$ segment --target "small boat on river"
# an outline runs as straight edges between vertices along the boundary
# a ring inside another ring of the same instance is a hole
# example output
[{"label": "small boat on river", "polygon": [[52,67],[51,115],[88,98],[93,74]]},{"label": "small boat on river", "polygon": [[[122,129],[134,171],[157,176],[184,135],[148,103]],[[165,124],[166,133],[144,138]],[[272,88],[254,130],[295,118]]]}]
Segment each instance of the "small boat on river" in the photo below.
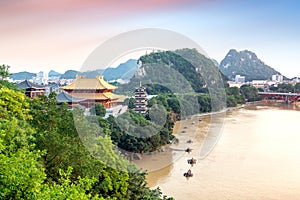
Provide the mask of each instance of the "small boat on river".
[{"label": "small boat on river", "polygon": [[190,139],[186,141],[188,142],[186,143],[192,143],[194,142]]},{"label": "small boat on river", "polygon": [[193,175],[190,169],[185,173],[183,175],[188,178],[190,177],[193,177]]},{"label": "small boat on river", "polygon": [[193,150],[192,149],[188,147],[185,151],[189,153]]},{"label": "small boat on river", "polygon": [[196,164],[197,160],[193,158],[187,160],[188,164],[192,164],[190,165]]}]

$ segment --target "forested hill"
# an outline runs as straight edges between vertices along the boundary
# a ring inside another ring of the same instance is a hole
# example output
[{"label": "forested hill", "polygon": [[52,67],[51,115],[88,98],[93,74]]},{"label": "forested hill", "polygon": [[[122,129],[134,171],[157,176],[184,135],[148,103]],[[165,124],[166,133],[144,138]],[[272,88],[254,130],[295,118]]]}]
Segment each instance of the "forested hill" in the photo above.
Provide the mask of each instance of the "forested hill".
[{"label": "forested hill", "polygon": [[272,75],[278,74],[282,74],[281,73],[272,68],[259,59],[256,54],[252,52],[247,50],[241,51],[239,52],[233,49],[231,50],[230,50],[226,56],[221,62],[219,66],[220,70],[231,80],[235,79],[235,75],[241,75],[246,77],[246,81],[259,80],[267,80],[271,79]]},{"label": "forested hill", "polygon": [[187,92],[208,93],[207,85],[218,82],[217,80],[222,83],[228,79],[220,71],[210,59],[201,54],[195,49],[182,49],[174,51],[165,51],[152,53],[139,58],[139,69],[135,75],[128,84],[122,85],[119,87],[118,92],[123,93],[134,90],[137,86],[138,88],[140,81],[143,85],[147,85],[147,91],[153,94],[156,94],[160,92],[166,92],[163,90],[173,90],[172,92],[182,91]]}]

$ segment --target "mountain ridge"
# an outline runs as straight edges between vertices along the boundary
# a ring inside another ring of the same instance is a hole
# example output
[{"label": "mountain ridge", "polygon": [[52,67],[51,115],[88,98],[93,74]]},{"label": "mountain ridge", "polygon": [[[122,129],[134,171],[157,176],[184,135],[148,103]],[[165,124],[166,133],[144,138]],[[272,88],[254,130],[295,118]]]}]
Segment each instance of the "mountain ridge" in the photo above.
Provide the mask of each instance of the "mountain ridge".
[{"label": "mountain ridge", "polygon": [[223,74],[229,78],[230,80],[234,80],[236,74],[237,75],[245,76],[246,81],[259,80],[270,80],[272,76],[273,75],[280,74],[281,76],[281,73],[277,71],[273,68],[267,65],[261,60],[258,57],[254,52],[247,50],[238,51],[235,49],[230,49],[223,60],[220,63],[219,67]]},{"label": "mountain ridge", "polygon": [[[80,72],[80,71],[69,69],[71,70],[67,70],[63,73],[60,73],[53,70],[49,70],[48,77],[57,77],[61,79],[75,79],[77,74],[78,75],[85,76],[85,77],[90,78],[94,78],[94,77],[103,75],[106,80],[108,81],[120,79],[125,79],[125,80],[129,79],[133,76],[137,69],[137,60],[133,59],[129,59],[129,60],[125,62],[120,64],[115,68],[100,69],[89,71]],[[19,80],[32,79],[36,77],[36,73],[26,72],[28,71],[24,71],[22,72],[13,73],[13,74],[9,76],[14,80]]]}]

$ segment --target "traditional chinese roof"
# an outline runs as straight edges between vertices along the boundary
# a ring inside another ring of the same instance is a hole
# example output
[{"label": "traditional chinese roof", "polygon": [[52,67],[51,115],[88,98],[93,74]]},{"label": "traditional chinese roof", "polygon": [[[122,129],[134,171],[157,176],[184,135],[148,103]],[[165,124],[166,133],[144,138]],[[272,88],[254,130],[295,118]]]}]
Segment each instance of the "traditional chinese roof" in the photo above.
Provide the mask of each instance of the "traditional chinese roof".
[{"label": "traditional chinese roof", "polygon": [[72,93],[72,97],[73,96],[77,98],[82,98],[94,100],[104,100],[113,99],[113,94],[108,92],[104,93]]},{"label": "traditional chinese roof", "polygon": [[104,80],[103,76],[98,76],[95,78],[86,78],[82,76],[77,76],[75,81],[69,85],[67,86],[62,87],[62,89],[67,90],[103,90],[105,89],[112,90],[116,89],[116,87],[108,83]]},{"label": "traditional chinese roof", "polygon": [[113,94],[112,92],[112,99],[114,99],[114,102],[124,102],[127,97],[128,96]]},{"label": "traditional chinese roof", "polygon": [[16,85],[21,89],[26,89],[30,88],[39,89],[45,89],[45,88],[44,86],[33,83],[27,80],[26,80]]},{"label": "traditional chinese roof", "polygon": [[56,100],[60,103],[68,102],[69,103],[74,102],[78,102],[83,101],[86,99],[84,98],[78,98],[73,96],[69,94],[64,91],[63,91],[56,96]]}]

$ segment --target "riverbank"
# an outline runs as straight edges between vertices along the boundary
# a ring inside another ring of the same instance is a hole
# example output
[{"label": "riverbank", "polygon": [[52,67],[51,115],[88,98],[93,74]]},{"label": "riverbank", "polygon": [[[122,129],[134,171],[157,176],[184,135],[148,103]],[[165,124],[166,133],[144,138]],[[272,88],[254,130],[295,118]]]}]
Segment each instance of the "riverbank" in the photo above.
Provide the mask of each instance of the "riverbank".
[{"label": "riverbank", "polygon": [[[232,111],[243,108],[246,106],[244,104],[236,107],[230,107],[219,111],[213,112],[201,113],[189,116],[186,118],[175,122],[173,129],[173,135],[176,137],[177,141],[160,147],[159,149],[153,152],[145,153],[141,154],[139,153],[135,153],[134,157],[139,158],[137,159],[132,159],[133,162],[137,164],[137,163],[140,164],[141,163],[137,160],[143,160],[145,156],[146,157],[147,157],[159,154],[163,152],[168,153],[171,149],[172,151],[172,146],[178,146],[179,141],[180,143],[184,142],[179,140],[181,139],[177,137],[179,136],[178,132],[186,133],[186,135],[190,135],[191,138],[195,136],[199,125],[202,120],[203,117],[207,118],[210,117],[214,116],[219,115],[218,118],[223,117],[225,117],[226,113],[227,112]],[[192,132],[196,132],[192,135],[191,130],[190,131],[191,126],[196,129],[192,131]],[[203,127],[201,127],[201,129],[206,129]],[[203,138],[205,135],[207,134],[203,134]],[[210,123],[211,121],[213,119],[210,119]]]},{"label": "riverbank", "polygon": [[[138,166],[143,169],[148,171],[149,175],[147,176],[148,184],[151,187],[155,186],[156,184],[157,177],[161,176],[161,173],[168,173],[168,171],[172,170],[172,163],[176,162],[184,157],[188,158],[193,157],[200,159],[202,159],[210,153],[217,141],[220,136],[221,130],[222,132],[223,122],[227,113],[234,112],[243,108],[248,105],[238,105],[240,106],[227,108],[223,110],[215,112],[203,113],[197,114],[186,118],[176,122],[174,126],[173,131],[174,136],[178,139],[178,143],[163,146],[161,150],[147,154],[141,155],[141,159],[132,161]],[[184,151],[188,148],[193,148],[192,152],[188,153]],[[188,139],[192,141],[192,143],[187,143]],[[206,142],[206,146],[204,146],[204,138]],[[201,157],[199,152],[202,152]],[[213,140],[210,144],[210,140]],[[207,147],[207,150],[203,149]]]},{"label": "riverbank", "polygon": [[[156,185],[157,178],[164,174],[170,173],[173,169],[173,163],[179,161],[183,159],[183,162],[192,157],[196,158],[200,160],[199,152],[201,152],[201,147],[203,150],[203,142],[206,137],[208,141],[212,138],[216,138],[221,131],[222,130],[223,122],[227,112],[231,112],[235,110],[243,108],[243,105],[235,108],[228,108],[217,112],[203,113],[191,116],[185,119],[176,122],[174,126],[173,131],[174,136],[178,139],[178,143],[166,145],[161,151],[149,154],[143,154],[142,159],[133,161],[137,166],[143,169],[148,171],[147,182],[148,180],[148,186],[153,187]],[[188,153],[185,150],[188,148],[192,148],[192,152]],[[192,141],[192,143],[187,143],[188,139]],[[186,167],[188,171],[189,165],[186,163]],[[211,145],[210,148],[214,148]]]}]

